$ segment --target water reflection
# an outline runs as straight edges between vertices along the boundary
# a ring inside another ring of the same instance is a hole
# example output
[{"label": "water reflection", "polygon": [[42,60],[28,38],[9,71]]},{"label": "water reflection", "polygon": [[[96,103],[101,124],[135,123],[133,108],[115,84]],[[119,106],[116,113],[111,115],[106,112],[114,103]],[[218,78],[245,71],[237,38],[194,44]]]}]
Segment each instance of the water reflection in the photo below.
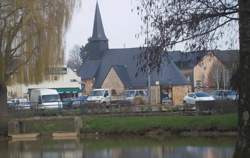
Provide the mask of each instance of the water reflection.
[{"label": "water reflection", "polygon": [[43,140],[27,142],[0,142],[0,157],[7,158],[5,157],[14,158],[232,158],[235,143],[234,139],[226,138],[215,138],[217,139],[209,138],[170,138],[165,140],[161,140],[134,138],[129,139],[125,138],[123,139],[117,139],[79,140],[63,141],[47,140]]}]

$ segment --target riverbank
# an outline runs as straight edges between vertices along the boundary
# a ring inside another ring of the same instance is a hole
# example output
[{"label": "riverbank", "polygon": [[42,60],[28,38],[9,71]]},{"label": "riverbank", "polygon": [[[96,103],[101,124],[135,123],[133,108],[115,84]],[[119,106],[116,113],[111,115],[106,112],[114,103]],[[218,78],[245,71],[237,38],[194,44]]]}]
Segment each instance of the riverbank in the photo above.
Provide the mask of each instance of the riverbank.
[{"label": "riverbank", "polygon": [[[226,114],[227,115],[191,116],[182,116],[178,115],[170,116],[163,115],[157,116],[159,115],[150,116],[152,115],[140,116],[121,116],[99,115],[81,116],[82,121],[78,122],[80,125],[80,133],[81,137],[120,136],[148,136],[152,137],[167,136],[230,136],[236,136],[237,132],[237,114]],[[58,117],[44,117],[42,120],[29,118],[30,120],[23,123],[23,127],[26,127],[21,131],[25,131],[27,133],[38,133],[49,136],[51,133],[61,131],[69,132],[73,132],[75,128],[74,122],[71,121],[65,117],[60,116]]]},{"label": "riverbank", "polygon": [[102,116],[86,116],[82,118],[83,122],[83,126],[81,130],[81,134],[86,136],[105,135],[103,136],[114,135],[138,135],[155,136],[164,135],[168,136],[171,135],[194,136],[235,136],[237,133],[237,114],[227,114],[225,115],[221,115],[199,116],[139,116],[120,117]]}]

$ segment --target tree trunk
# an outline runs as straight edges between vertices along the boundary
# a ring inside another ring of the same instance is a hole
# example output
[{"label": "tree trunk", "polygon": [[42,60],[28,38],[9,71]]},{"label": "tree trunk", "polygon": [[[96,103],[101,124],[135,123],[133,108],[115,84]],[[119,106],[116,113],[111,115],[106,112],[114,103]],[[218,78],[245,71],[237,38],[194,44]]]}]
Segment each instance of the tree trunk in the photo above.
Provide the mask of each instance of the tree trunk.
[{"label": "tree trunk", "polygon": [[7,86],[4,84],[0,84],[0,120],[1,118],[2,117],[6,117],[8,114],[7,99]]},{"label": "tree trunk", "polygon": [[8,124],[7,126],[8,118],[8,114],[7,99],[7,88],[5,84],[0,84],[0,136],[1,136],[5,135],[6,137],[8,130]]},{"label": "tree trunk", "polygon": [[249,117],[250,111],[250,83],[249,85],[250,77],[250,1],[248,0],[239,0],[239,27],[240,49],[240,55],[239,74],[238,79],[239,77],[238,84],[239,92],[240,96],[239,101],[239,136],[236,148],[234,157],[237,158],[249,158],[250,152],[250,121]]}]

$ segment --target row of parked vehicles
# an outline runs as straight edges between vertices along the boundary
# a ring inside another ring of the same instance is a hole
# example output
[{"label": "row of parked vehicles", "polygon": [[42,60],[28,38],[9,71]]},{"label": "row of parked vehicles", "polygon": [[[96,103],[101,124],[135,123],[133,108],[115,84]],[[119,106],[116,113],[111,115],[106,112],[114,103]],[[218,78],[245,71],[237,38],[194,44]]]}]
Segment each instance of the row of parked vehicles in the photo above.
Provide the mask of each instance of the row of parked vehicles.
[{"label": "row of parked vehicles", "polygon": [[183,100],[184,104],[189,104],[193,105],[197,103],[195,102],[208,101],[222,100],[237,101],[239,97],[239,96],[236,91],[230,90],[217,90],[209,93],[203,92],[197,92],[189,93],[185,96]]},{"label": "row of parked vehicles", "polygon": [[[35,89],[30,92],[30,100],[24,99],[12,99],[7,101],[9,108],[26,109],[56,109],[60,108],[69,109],[74,109],[78,108],[86,102],[90,103],[94,103],[109,104],[114,101],[119,101],[123,100],[132,102],[137,97],[141,99],[147,103],[148,95],[147,90],[141,89],[143,90],[126,90],[123,95],[118,96],[113,94],[112,90],[106,89],[94,89],[89,96],[82,96],[75,98],[65,98],[61,99],[57,91],[53,89]],[[238,99],[238,95],[235,91],[229,90],[218,90],[211,93],[199,92],[188,93],[183,100],[184,104],[188,104],[193,105],[198,101],[203,101],[226,100],[231,100],[235,101]],[[163,102],[165,98],[162,98],[162,103]],[[167,96],[168,100],[170,100]]]},{"label": "row of parked vehicles", "polygon": [[124,95],[120,96],[113,95],[111,90],[107,89],[94,89],[90,95],[88,96],[80,96],[76,98],[63,98],[61,99],[59,94],[58,93],[55,89],[34,89],[30,91],[30,98],[29,102],[26,98],[11,99],[7,101],[9,108],[14,109],[58,109],[62,108],[67,109],[74,109],[78,108],[82,105],[87,102],[92,103],[96,103],[109,104],[113,101],[122,100],[132,101],[136,96],[143,98],[145,101],[147,97],[147,91],[145,90],[128,90],[124,92]]},{"label": "row of parked vehicles", "polygon": [[61,99],[59,93],[54,89],[34,89],[30,91],[29,101],[25,98],[21,98],[11,99],[7,101],[7,103],[10,109],[53,109],[72,108],[77,108],[85,101],[87,97],[83,96],[75,98],[71,98]]}]

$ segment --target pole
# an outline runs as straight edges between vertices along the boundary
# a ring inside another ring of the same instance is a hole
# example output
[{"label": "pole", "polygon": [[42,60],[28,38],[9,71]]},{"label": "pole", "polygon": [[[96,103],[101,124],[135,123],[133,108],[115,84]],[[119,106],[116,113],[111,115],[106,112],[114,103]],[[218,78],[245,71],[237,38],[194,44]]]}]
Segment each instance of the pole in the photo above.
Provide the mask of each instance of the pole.
[{"label": "pole", "polygon": [[[148,77],[148,103],[151,104],[151,69],[149,64],[150,56],[149,51],[147,51],[147,65],[148,63],[147,67],[148,71],[147,69]],[[147,49],[146,47],[147,50],[149,46],[149,41],[148,36],[149,32],[148,28],[149,30],[148,26],[149,28],[148,24],[149,26],[148,21],[148,17],[147,20],[147,24],[146,28],[147,26],[146,31],[146,45]]]}]

